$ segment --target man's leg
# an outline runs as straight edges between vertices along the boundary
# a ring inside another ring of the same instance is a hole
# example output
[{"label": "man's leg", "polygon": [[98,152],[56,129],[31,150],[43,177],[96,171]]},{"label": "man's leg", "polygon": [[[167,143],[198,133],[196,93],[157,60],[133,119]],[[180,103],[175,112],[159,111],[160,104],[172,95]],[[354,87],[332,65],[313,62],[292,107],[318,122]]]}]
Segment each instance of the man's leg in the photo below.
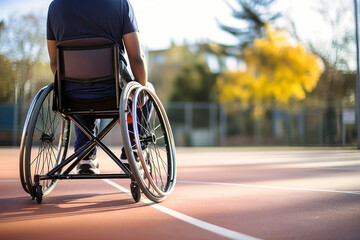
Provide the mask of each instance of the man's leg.
[{"label": "man's leg", "polygon": [[[97,161],[96,154],[97,148],[96,150],[96,146],[83,160],[81,160],[77,167],[77,173],[82,174],[98,174],[100,173],[99,168],[98,170],[99,165]],[[94,136],[97,136],[99,127],[99,119],[89,118],[79,116],[75,116],[75,118],[91,131]],[[90,141],[90,140],[75,124],[75,130],[76,140],[74,145],[75,151],[79,150],[80,148]]]},{"label": "man's leg", "polygon": [[[137,110],[138,122],[138,124],[137,124],[139,136],[144,136],[142,135],[146,134],[146,130],[144,130],[148,128],[149,115],[152,110],[152,105],[151,101],[146,101],[146,103],[141,107]],[[133,149],[136,149],[135,137],[134,132],[132,121],[128,125],[128,129],[130,142]],[[125,150],[123,146],[120,159],[123,163],[128,165],[128,160],[125,151]],[[141,150],[145,150],[147,146],[145,143],[141,143]]]}]

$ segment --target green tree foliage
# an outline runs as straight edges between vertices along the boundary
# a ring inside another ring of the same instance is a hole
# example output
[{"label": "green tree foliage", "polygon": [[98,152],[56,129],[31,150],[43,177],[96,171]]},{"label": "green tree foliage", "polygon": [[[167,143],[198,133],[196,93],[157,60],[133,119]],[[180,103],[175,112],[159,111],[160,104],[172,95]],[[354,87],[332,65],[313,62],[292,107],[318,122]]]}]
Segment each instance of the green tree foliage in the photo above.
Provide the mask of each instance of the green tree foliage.
[{"label": "green tree foliage", "polygon": [[[9,103],[14,101],[14,88],[8,86],[12,86],[16,79],[16,75],[14,70],[13,70],[11,61],[4,55],[0,54],[0,103]],[[0,39],[1,39],[5,31],[5,25],[4,21],[0,21]]]},{"label": "green tree foliage", "polygon": [[2,19],[0,22],[0,40],[2,36],[2,35],[5,30],[5,23]]},{"label": "green tree foliage", "polygon": [[212,94],[212,90],[216,76],[211,71],[207,63],[206,56],[206,51],[199,46],[190,46],[186,44],[180,46],[173,44],[169,49],[149,52],[149,79],[154,85],[158,95],[163,102],[172,101],[210,101]]},{"label": "green tree foliage", "polygon": [[232,11],[232,15],[235,19],[239,20],[239,24],[236,26],[231,26],[220,23],[220,27],[225,31],[233,35],[238,38],[240,49],[244,48],[253,42],[255,38],[263,37],[265,32],[264,30],[266,22],[272,22],[276,20],[281,15],[278,13],[272,14],[269,10],[270,5],[272,5],[275,0],[237,0],[239,6],[236,7],[229,5]]},{"label": "green tree foliage", "polygon": [[12,64],[6,56],[2,55],[0,55],[0,103],[13,103],[14,101],[15,94],[14,83],[16,80],[16,73],[12,68]]},{"label": "green tree foliage", "polygon": [[182,102],[205,102],[212,101],[212,93],[216,78],[216,74],[212,73],[205,60],[190,61],[185,64],[175,79],[175,90],[171,98],[171,101]]},{"label": "green tree foliage", "polygon": [[2,102],[10,102],[29,103],[39,89],[45,85],[50,83],[53,79],[48,63],[48,59],[46,55],[45,30],[45,18],[34,14],[19,16],[14,15],[6,22],[0,21],[0,39],[2,44],[0,46],[1,61],[2,63],[0,67],[1,75],[1,83],[9,83],[7,84],[1,84],[1,98]]},{"label": "green tree foliage", "polygon": [[174,44],[173,43],[169,49],[153,51],[149,51],[148,55],[149,61],[149,80],[154,86],[160,99],[164,102],[167,102],[170,98],[174,90],[174,86],[175,76],[177,76],[181,70],[183,64],[190,60],[192,55],[188,45],[179,46]]},{"label": "green tree foliage", "polygon": [[315,88],[320,75],[322,71],[316,56],[307,52],[301,44],[293,45],[284,34],[271,28],[268,24],[266,38],[256,39],[253,45],[244,49],[244,60],[247,69],[238,71],[228,71],[223,74],[217,79],[216,88],[219,94],[218,98],[220,102],[225,102],[240,101],[246,104],[253,104],[260,110],[254,113],[261,115],[262,111],[261,107],[265,104],[272,104],[285,105],[291,100],[301,100],[305,98],[307,93],[311,92]]}]

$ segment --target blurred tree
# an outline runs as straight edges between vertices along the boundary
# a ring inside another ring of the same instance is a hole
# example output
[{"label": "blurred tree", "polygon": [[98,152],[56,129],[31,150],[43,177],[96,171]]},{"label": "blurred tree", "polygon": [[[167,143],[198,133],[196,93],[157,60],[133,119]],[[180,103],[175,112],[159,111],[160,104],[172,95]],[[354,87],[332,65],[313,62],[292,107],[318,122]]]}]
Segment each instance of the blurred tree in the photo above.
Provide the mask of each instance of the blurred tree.
[{"label": "blurred tree", "polygon": [[178,45],[172,44],[170,48],[165,50],[151,51],[149,53],[149,81],[153,83],[157,92],[157,94],[163,102],[172,101],[207,101],[211,99],[212,90],[211,90],[215,82],[215,76],[211,71],[207,63],[207,52],[201,45],[191,46],[185,43],[186,44],[180,46]]},{"label": "blurred tree", "polygon": [[334,66],[339,70],[348,71],[354,71],[356,66],[355,61],[355,56],[354,52],[355,48],[355,40],[353,2],[349,1],[340,2],[335,0],[319,0],[317,6],[317,10],[321,15],[327,26],[329,37],[326,41],[313,41],[309,43],[310,47],[315,50],[315,53],[320,55],[320,57],[324,56]]},{"label": "blurred tree", "polygon": [[188,45],[179,46],[173,43],[172,43],[169,49],[150,51],[148,52],[149,64],[149,80],[154,86],[160,99],[164,102],[168,101],[174,89],[175,76],[179,74],[184,63],[190,60],[192,55]]},{"label": "blurred tree", "polygon": [[201,58],[199,59],[195,59],[189,62],[186,62],[179,73],[175,79],[174,91],[172,96],[170,99],[171,101],[180,102],[206,102],[213,101],[213,89],[216,79],[216,74],[212,73],[205,59]]},{"label": "blurred tree", "polygon": [[0,40],[2,36],[2,35],[5,30],[5,24],[3,20],[1,20],[0,23]]},{"label": "blurred tree", "polygon": [[46,43],[45,38],[45,21],[44,17],[31,13],[29,14],[20,16],[14,15],[10,17],[6,24],[4,22],[4,30],[1,39],[4,44],[1,47],[1,52],[7,55],[11,60],[16,61],[21,61],[25,59],[29,59],[29,63],[38,61],[45,55],[42,55],[46,52],[44,47]]},{"label": "blurred tree", "polygon": [[348,1],[342,2],[331,0],[332,1],[319,0],[317,10],[321,15],[329,30],[329,38],[325,41],[310,41],[308,44],[313,53],[320,57],[324,65],[324,71],[316,88],[311,95],[311,100],[318,99],[325,101],[328,103],[341,102],[355,104],[355,81],[356,57],[354,53],[355,51],[355,36],[353,26],[354,18],[352,2]]},{"label": "blurred tree", "polygon": [[6,56],[0,54],[0,103],[13,103],[15,99],[15,94],[14,83],[16,80],[16,73],[12,68],[12,64]]},{"label": "blurred tree", "polygon": [[[324,127],[323,134],[323,142],[329,144],[342,143],[342,124],[341,120],[343,116],[343,108],[354,108],[356,96],[356,75],[355,71],[356,67],[354,19],[353,1],[319,0],[315,7],[322,17],[324,23],[326,23],[327,35],[327,39],[322,40],[314,40],[309,42],[310,49],[321,58],[324,65],[324,71],[320,78],[317,86],[306,101],[310,104],[317,102],[323,104],[326,108],[323,114],[323,123]],[[354,135],[357,135],[355,126],[353,129]]]},{"label": "blurred tree", "polygon": [[224,72],[226,68],[225,61],[231,57],[241,61],[243,57],[243,49],[253,43],[255,39],[264,37],[266,33],[265,28],[265,24],[268,22],[272,23],[282,15],[279,13],[271,13],[270,6],[277,0],[237,0],[238,6],[234,6],[227,2],[227,3],[232,11],[232,16],[237,20],[238,20],[236,25],[233,24],[229,25],[221,22],[221,20],[218,20],[219,27],[226,32],[227,32],[237,38],[238,42],[236,45],[227,45],[219,43],[215,44],[209,44],[205,46],[208,52],[216,57],[220,68],[220,72]]},{"label": "blurred tree", "polygon": [[225,102],[240,101],[246,104],[253,104],[258,108],[255,114],[262,115],[262,105],[267,103],[281,105],[287,104],[292,99],[297,100],[301,100],[305,98],[307,93],[311,92],[315,88],[320,75],[322,71],[317,56],[307,52],[301,44],[293,45],[284,34],[271,28],[270,24],[266,24],[266,28],[267,34],[265,38],[255,40],[253,46],[249,46],[244,49],[244,61],[246,65],[246,70],[242,71],[227,71],[217,79],[216,88],[218,92],[218,100],[223,103]]},{"label": "blurred tree", "polygon": [[[9,60],[5,55],[0,54],[0,103],[10,103],[14,102],[14,88],[9,87],[9,86],[13,86],[13,84],[16,80],[16,76],[15,72],[12,67],[12,63]],[[4,21],[0,21],[0,39],[2,38],[6,29],[5,30],[5,25]],[[0,48],[1,50],[1,46],[4,44],[0,44]]]},{"label": "blurred tree", "polygon": [[[2,88],[9,88],[1,91],[10,92],[15,92],[19,99],[14,100],[20,103],[30,102],[39,88],[37,85],[36,81],[40,81],[48,83],[52,81],[52,76],[49,80],[49,69],[38,68],[41,64],[38,62],[47,62],[45,47],[45,19],[41,16],[33,14],[26,14],[28,15],[18,16],[14,15],[5,23],[3,20],[0,24],[0,39],[2,43],[0,49],[0,53],[6,56],[12,69],[15,73],[16,80],[7,85],[3,85]],[[35,76],[44,76],[45,74],[47,79],[35,79]],[[45,73],[41,73],[41,71],[45,71]],[[13,77],[9,76],[10,80]]]},{"label": "blurred tree", "polygon": [[311,3],[311,6],[320,17],[315,26],[309,26],[309,30],[314,30],[316,36],[303,36],[298,33],[296,22],[292,19],[291,15],[287,17],[290,23],[290,30],[292,34],[298,41],[302,42],[316,55],[322,60],[324,70],[318,82],[317,86],[307,99],[308,104],[316,102],[325,102],[330,104],[335,102],[339,103],[354,104],[355,96],[355,71],[356,67],[354,19],[353,1],[318,0]]},{"label": "blurred tree", "polygon": [[12,140],[12,144],[18,143],[20,138],[20,132],[29,106],[33,98],[38,90],[45,85],[53,81],[53,77],[51,73],[46,53],[45,30],[45,19],[42,15],[28,14],[29,15],[18,16],[14,15],[5,22],[3,20],[0,24],[0,56],[0,80],[1,102],[14,103],[14,136]]},{"label": "blurred tree", "polygon": [[266,22],[270,22],[271,23],[281,16],[280,13],[271,14],[269,8],[276,0],[237,0],[239,7],[234,7],[228,3],[228,4],[232,11],[232,16],[238,20],[239,20],[239,24],[236,26],[231,26],[221,23],[219,23],[221,29],[233,35],[237,38],[239,43],[238,45],[241,50],[249,45],[253,43],[254,39],[264,37],[267,31],[264,31]]}]

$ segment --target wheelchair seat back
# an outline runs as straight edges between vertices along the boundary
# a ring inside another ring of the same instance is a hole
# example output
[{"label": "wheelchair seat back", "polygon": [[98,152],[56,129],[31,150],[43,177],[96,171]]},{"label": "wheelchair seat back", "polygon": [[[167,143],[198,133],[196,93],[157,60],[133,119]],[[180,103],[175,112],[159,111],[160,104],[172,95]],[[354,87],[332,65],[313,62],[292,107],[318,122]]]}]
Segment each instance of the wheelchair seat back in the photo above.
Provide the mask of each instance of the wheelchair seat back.
[{"label": "wheelchair seat back", "polygon": [[103,115],[118,115],[120,90],[119,81],[121,77],[119,69],[123,69],[125,64],[121,59],[119,62],[119,53],[118,46],[111,40],[104,38],[85,38],[65,41],[57,43],[57,71],[55,79],[54,98],[54,110],[64,114],[78,114],[92,115],[96,114]]}]

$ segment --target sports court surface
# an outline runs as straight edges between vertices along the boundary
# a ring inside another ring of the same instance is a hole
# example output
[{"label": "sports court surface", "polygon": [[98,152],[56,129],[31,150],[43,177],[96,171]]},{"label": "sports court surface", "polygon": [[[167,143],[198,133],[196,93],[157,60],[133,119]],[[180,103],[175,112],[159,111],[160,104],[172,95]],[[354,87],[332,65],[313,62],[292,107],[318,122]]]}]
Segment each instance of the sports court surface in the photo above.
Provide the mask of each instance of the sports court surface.
[{"label": "sports court surface", "polygon": [[[61,180],[51,194],[43,199],[43,204],[38,204],[22,189],[18,176],[18,148],[0,148],[0,239],[8,240],[15,239],[27,240],[58,239],[207,239],[360,239],[360,150],[353,148],[177,148],[178,180],[174,191],[162,204],[154,204],[145,199],[138,203],[134,203],[129,191],[130,180]],[[118,168],[114,165],[99,153],[100,167],[103,173]]]}]

